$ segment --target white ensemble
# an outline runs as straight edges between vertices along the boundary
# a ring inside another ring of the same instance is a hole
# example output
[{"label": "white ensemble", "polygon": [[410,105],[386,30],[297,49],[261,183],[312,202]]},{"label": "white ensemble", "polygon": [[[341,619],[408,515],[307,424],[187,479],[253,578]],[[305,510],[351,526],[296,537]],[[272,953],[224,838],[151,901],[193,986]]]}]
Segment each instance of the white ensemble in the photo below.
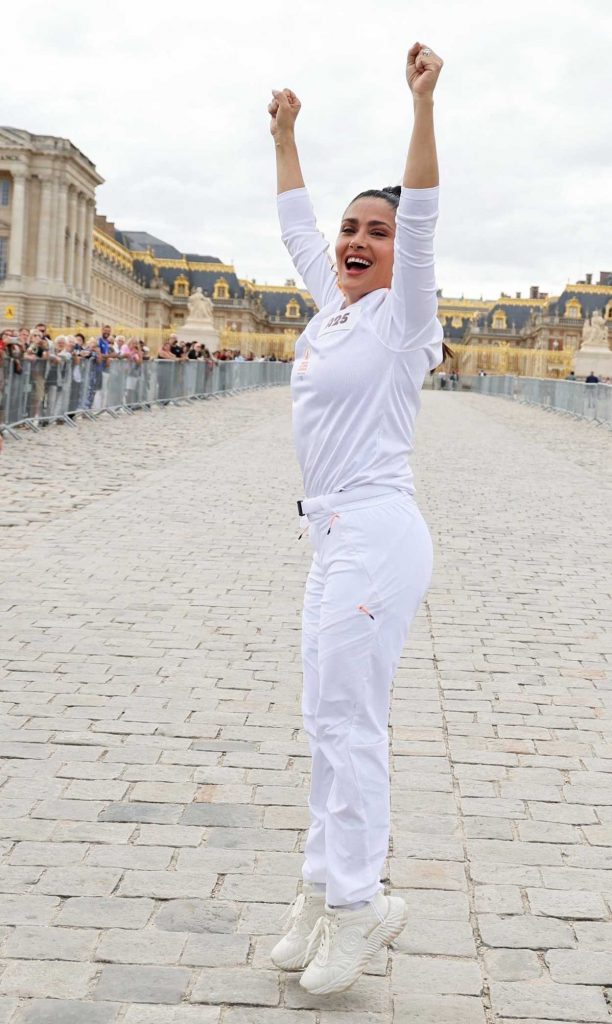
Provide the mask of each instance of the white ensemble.
[{"label": "white ensemble", "polygon": [[442,361],[442,328],[438,321],[433,249],[438,189],[403,189],[397,214],[392,288],[376,290],[347,306],[328,255],[328,244],[318,230],[307,190],[298,188],[277,196],[283,241],[319,309],[297,342],[291,381],[294,439],[306,491],[301,510],[307,516],[314,557],[307,581],[302,622],[303,712],[312,758],[309,831],[302,875],[307,882],[326,884],[327,903],[336,907],[372,898],[378,890],[389,839],[388,715],[392,679],[411,624],[431,581],[433,544],[416,502],[408,459],[424,376]]}]

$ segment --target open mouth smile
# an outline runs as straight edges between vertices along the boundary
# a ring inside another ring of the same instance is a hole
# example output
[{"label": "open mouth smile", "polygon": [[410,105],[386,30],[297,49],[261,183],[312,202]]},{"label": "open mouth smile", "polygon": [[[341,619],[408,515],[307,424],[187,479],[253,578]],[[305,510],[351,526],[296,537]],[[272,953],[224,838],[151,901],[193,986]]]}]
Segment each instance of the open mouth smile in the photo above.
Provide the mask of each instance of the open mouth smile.
[{"label": "open mouth smile", "polygon": [[367,271],[372,265],[371,261],[365,258],[351,254],[346,257],[344,262],[345,268],[349,276],[359,276]]}]

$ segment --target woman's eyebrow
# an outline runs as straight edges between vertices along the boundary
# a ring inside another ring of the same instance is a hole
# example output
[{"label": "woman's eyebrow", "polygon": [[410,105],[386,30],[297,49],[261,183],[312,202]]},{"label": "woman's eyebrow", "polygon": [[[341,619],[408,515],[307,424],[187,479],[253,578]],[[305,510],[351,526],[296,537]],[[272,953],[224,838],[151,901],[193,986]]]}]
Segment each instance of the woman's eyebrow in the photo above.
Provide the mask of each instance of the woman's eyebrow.
[{"label": "woman's eyebrow", "polygon": [[[379,220],[371,220],[367,222],[367,226],[383,226],[391,228],[391,225],[387,222]],[[359,219],[355,218],[350,218],[344,217],[342,223],[346,223],[357,224]]]}]

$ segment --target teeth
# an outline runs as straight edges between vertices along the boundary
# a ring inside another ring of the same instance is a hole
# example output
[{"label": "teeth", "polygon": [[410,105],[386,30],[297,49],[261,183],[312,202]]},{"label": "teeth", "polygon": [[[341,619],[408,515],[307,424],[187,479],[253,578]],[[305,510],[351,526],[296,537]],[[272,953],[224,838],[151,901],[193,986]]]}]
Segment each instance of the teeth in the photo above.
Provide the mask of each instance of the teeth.
[{"label": "teeth", "polygon": [[368,267],[371,265],[369,261],[358,257],[351,256],[347,258],[347,265],[350,263],[356,263],[363,266]]}]

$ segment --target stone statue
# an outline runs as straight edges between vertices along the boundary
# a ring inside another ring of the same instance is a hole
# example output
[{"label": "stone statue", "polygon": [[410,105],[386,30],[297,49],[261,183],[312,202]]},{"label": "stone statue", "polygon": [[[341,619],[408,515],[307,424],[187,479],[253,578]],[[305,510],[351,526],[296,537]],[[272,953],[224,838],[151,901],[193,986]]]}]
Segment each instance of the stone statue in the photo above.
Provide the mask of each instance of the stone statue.
[{"label": "stone statue", "polygon": [[[600,310],[596,310],[591,317],[591,325],[587,337],[586,346],[590,349],[602,349],[609,350],[608,337],[608,330],[606,322]],[[582,347],[585,347],[584,334],[584,327],[583,329],[583,343]]]},{"label": "stone statue", "polygon": [[188,299],[188,317],[186,323],[207,323],[212,325],[213,321],[213,306],[210,298],[203,294],[201,287],[197,287],[191,294]]}]

